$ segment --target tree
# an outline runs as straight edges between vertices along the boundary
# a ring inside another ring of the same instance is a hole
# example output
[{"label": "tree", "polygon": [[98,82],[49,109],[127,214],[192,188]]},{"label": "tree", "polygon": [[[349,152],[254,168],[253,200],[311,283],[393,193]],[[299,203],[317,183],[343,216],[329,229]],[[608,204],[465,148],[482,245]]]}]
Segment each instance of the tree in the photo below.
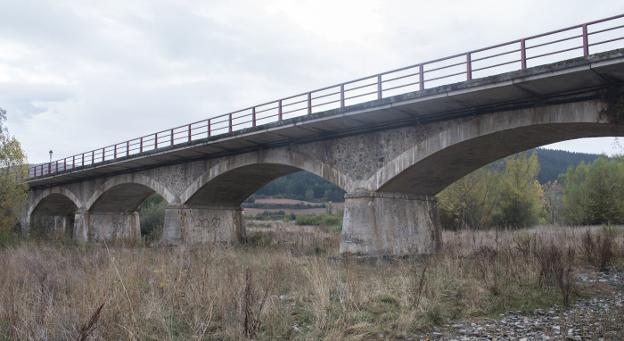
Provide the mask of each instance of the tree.
[{"label": "tree", "polygon": [[0,108],[0,241],[6,239],[18,222],[18,218],[26,196],[27,188],[23,181],[27,173],[27,167],[24,153],[19,142],[9,134],[8,130],[4,124],[6,120],[6,111]]},{"label": "tree", "polygon": [[497,210],[494,217],[494,224],[500,226],[519,228],[533,225],[538,223],[540,216],[543,212],[543,190],[537,179],[539,171],[539,162],[536,154],[521,153],[506,159],[505,168],[501,174],[500,189],[501,193],[497,205]]},{"label": "tree", "polygon": [[536,154],[521,153],[506,159],[503,166],[498,163],[486,166],[468,175],[452,184],[438,195],[438,204],[440,212],[440,219],[443,227],[451,229],[469,228],[473,229],[486,228],[494,226],[512,227],[516,228],[536,224],[543,212],[543,191],[537,179],[539,171],[539,162]]},{"label": "tree", "polygon": [[583,225],[604,224],[615,224],[624,223],[624,161],[621,157],[610,159],[602,157],[588,165],[583,163],[575,167],[570,167],[562,178],[563,186],[563,198],[564,214],[567,222],[571,224]]}]

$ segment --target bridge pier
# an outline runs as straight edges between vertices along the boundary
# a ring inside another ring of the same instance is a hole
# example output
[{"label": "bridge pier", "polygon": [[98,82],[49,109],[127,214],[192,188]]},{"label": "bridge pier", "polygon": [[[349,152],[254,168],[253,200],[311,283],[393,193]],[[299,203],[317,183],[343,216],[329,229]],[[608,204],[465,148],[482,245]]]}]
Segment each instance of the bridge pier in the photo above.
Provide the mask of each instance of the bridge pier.
[{"label": "bridge pier", "polygon": [[340,252],[365,256],[402,256],[418,254],[428,254],[437,252],[440,246],[441,239],[436,200],[431,196],[416,196],[399,193],[373,192],[354,192],[345,195],[344,217],[340,248]]},{"label": "bridge pier", "polygon": [[84,243],[88,242],[89,234],[89,214],[88,210],[84,209],[78,209],[75,214],[74,221],[73,231],[72,235],[74,240],[79,243]]},{"label": "bridge pier", "polygon": [[242,216],[242,209],[239,207],[219,207],[197,206],[188,207],[184,206],[171,206],[166,208],[164,225],[161,243],[168,245],[210,243],[222,243],[227,244],[241,242],[245,237],[245,231]]},{"label": "bridge pier", "polygon": [[[140,221],[138,212],[90,212],[82,215],[81,219],[87,218],[89,223],[88,230],[88,239],[95,241],[118,241],[120,240],[129,241],[141,240]],[[84,234],[84,225],[77,226],[76,232],[81,234],[81,238]]]}]

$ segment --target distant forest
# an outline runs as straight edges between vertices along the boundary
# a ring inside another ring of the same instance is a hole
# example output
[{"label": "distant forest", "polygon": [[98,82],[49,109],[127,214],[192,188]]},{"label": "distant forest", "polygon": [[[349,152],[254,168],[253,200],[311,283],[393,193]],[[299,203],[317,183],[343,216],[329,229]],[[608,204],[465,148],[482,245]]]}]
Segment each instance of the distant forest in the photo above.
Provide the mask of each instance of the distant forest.
[{"label": "distant forest", "polygon": [[[310,201],[326,201],[343,202],[344,191],[327,181],[317,176],[307,172],[301,171],[283,177],[275,180],[258,190],[254,196],[261,196],[282,197]],[[536,152],[540,165],[540,170],[538,175],[538,179],[540,183],[544,184],[555,180],[571,166],[575,166],[581,162],[590,163],[601,156],[596,154],[577,153],[557,150],[539,149],[540,148],[528,152]],[[493,167],[497,167],[505,162],[500,160],[493,164]]]}]

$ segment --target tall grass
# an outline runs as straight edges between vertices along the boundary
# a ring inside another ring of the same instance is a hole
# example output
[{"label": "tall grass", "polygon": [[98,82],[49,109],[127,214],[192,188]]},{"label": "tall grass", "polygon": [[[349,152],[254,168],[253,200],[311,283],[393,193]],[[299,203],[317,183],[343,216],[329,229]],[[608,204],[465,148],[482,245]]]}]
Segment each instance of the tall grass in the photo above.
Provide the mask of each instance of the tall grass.
[{"label": "tall grass", "polygon": [[[381,333],[388,336],[402,337],[453,319],[492,315],[509,310],[529,310],[554,304],[573,303],[579,294],[585,294],[592,288],[576,287],[573,277],[578,271],[596,270],[600,267],[587,260],[584,250],[585,229],[544,229],[509,232],[484,231],[444,233],[444,246],[441,253],[429,257],[409,259],[359,261],[349,257],[336,257],[338,235],[333,234],[334,241],[329,243],[310,234],[302,240],[296,235],[271,235],[278,240],[293,239],[292,243],[250,243],[235,247],[130,248],[96,246],[77,247],[25,242],[0,250],[0,338],[13,339],[181,339],[236,340],[249,338],[262,339],[366,339]],[[609,267],[622,266],[624,243],[622,233],[613,229],[611,236],[613,254]],[[605,231],[594,230],[589,232],[593,241]],[[325,249],[325,253],[318,253],[320,242]]]}]

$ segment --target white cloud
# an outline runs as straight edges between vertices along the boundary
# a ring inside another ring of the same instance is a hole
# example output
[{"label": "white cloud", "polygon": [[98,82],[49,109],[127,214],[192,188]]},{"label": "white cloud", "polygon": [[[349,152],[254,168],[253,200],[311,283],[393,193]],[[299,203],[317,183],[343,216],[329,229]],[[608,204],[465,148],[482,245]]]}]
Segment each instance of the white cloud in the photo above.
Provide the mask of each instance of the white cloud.
[{"label": "white cloud", "polygon": [[[428,1],[390,0],[312,0],[292,1],[288,0],[138,1],[120,0],[81,2],[66,0],[21,0],[0,2],[0,105],[9,111],[9,128],[20,139],[33,162],[46,160],[48,149],[54,149],[56,156],[69,155],[172,126],[194,121],[268,100],[385,70],[623,12],[624,4],[618,1],[504,1],[485,0],[466,2],[448,0]],[[617,152],[612,139],[561,143],[556,148],[609,153]]]}]

